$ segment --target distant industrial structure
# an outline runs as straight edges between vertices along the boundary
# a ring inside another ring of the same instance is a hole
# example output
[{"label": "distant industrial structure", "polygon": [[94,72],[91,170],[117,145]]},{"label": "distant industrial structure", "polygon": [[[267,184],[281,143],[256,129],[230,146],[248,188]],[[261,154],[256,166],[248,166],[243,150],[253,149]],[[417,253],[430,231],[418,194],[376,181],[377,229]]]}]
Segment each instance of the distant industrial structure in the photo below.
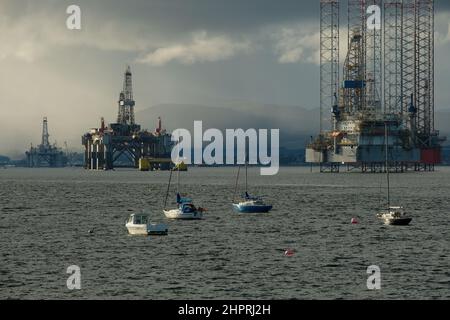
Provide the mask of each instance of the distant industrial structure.
[{"label": "distant industrial structure", "polygon": [[136,124],[134,111],[135,103],[133,98],[132,81],[132,75],[129,65],[124,75],[123,91],[119,94],[117,123],[112,123],[107,127],[102,117],[100,128],[95,128],[86,133],[82,137],[82,141],[85,151],[85,157],[84,165],[85,169],[104,170],[112,170],[119,161],[124,159],[128,160],[129,166],[137,168],[145,168],[142,170],[165,169],[169,169],[172,164],[170,160],[170,155],[172,147],[171,135],[162,128],[161,119],[159,118],[158,126],[154,132],[150,132],[146,130],[142,130],[140,125]]},{"label": "distant industrial structure", "polygon": [[43,117],[42,133],[41,144],[36,147],[31,146],[29,150],[26,153],[26,162],[28,167],[65,167],[67,163],[67,158],[65,154],[61,149],[57,147],[56,142],[53,146],[49,142],[48,122],[47,117]]},{"label": "distant industrial structure", "polygon": [[[306,162],[320,164],[321,172],[339,172],[340,165],[346,165],[348,170],[359,169],[363,172],[380,172],[386,170],[384,162],[387,151],[390,170],[401,172],[411,169],[418,171],[433,171],[435,165],[441,163],[441,143],[446,140],[440,136],[434,125],[434,0],[348,0],[347,11],[347,30],[348,34],[347,53],[344,63],[340,64],[340,0],[320,0],[320,135],[312,139],[306,150]],[[367,11],[371,5],[381,8],[382,16],[380,28],[368,26],[368,19],[373,13]],[[388,127],[388,151],[385,146],[385,127]],[[343,82],[340,74],[343,69]]]}]

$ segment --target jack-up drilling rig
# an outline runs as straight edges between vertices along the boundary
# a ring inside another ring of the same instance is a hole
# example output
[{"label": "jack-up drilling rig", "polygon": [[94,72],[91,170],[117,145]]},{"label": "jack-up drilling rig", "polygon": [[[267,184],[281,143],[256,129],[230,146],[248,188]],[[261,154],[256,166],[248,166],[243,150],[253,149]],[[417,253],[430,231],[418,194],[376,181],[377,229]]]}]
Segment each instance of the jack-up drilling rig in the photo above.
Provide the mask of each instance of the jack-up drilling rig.
[{"label": "jack-up drilling rig", "polygon": [[[339,172],[340,165],[347,165],[348,170],[359,169],[363,172],[381,172],[387,169],[403,172],[409,169],[431,171],[441,162],[441,145],[444,140],[434,126],[434,0],[347,0],[347,54],[343,65],[340,64],[340,0],[320,0],[320,133],[306,148],[306,162],[320,164],[321,172]],[[378,27],[368,25],[369,17],[374,13],[371,8],[380,8],[381,20]],[[386,152],[384,133],[385,123],[389,130],[389,146]],[[385,168],[384,159],[387,151],[389,155],[389,168]],[[340,82],[340,72],[342,68],[344,79]]]}]

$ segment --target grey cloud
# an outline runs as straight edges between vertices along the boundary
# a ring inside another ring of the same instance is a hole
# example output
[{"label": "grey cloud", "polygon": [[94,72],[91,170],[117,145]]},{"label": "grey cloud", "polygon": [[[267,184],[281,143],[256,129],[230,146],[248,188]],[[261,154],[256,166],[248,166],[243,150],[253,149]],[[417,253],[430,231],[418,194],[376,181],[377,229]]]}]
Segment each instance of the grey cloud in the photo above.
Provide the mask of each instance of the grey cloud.
[{"label": "grey cloud", "polygon": [[250,52],[251,43],[247,41],[237,41],[225,36],[208,36],[206,31],[194,33],[188,43],[176,44],[171,45],[157,49],[152,52],[145,54],[142,58],[138,58],[137,62],[144,63],[155,66],[161,66],[173,61],[177,61],[186,64],[192,64],[198,62],[213,62],[231,58],[237,54],[243,52]]}]

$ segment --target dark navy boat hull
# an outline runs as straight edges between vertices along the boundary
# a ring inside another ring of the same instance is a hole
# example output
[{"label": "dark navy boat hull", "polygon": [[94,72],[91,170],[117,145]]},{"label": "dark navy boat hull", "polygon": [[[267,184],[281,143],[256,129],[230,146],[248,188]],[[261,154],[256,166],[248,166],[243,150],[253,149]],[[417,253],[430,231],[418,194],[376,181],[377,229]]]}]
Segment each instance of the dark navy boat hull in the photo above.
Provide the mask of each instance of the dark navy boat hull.
[{"label": "dark navy boat hull", "polygon": [[272,208],[274,206],[268,205],[256,205],[258,206],[245,205],[233,204],[233,207],[236,212],[241,213],[265,213],[269,212]]}]

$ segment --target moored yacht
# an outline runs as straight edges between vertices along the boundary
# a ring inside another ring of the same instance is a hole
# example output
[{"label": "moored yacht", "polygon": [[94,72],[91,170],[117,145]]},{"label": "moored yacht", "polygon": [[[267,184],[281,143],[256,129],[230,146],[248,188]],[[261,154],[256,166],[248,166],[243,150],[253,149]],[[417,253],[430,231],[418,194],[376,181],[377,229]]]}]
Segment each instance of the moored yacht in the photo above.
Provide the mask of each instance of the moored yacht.
[{"label": "moored yacht", "polygon": [[241,200],[236,200],[236,195],[238,187],[239,179],[240,168],[239,166],[236,178],[234,196],[232,205],[235,212],[242,213],[266,213],[270,211],[273,206],[265,203],[261,197],[250,196],[248,192],[248,170],[247,159],[245,162],[245,192]]},{"label": "moored yacht", "polygon": [[391,206],[390,191],[390,174],[388,152],[389,148],[388,139],[388,126],[386,121],[385,124],[385,165],[387,184],[387,208],[389,209],[383,210],[376,216],[383,221],[387,225],[408,225],[413,219],[407,215],[403,207],[399,206]]},{"label": "moored yacht", "polygon": [[378,214],[378,218],[382,219],[386,225],[408,225],[412,220],[412,218],[408,217],[403,207],[392,207],[392,206],[388,209],[383,211]]},{"label": "moored yacht", "polygon": [[203,218],[203,212],[206,211],[202,208],[198,208],[193,204],[191,199],[187,198],[182,198],[178,192],[177,197],[177,203],[178,207],[174,209],[168,210],[164,209],[163,211],[165,215],[168,219],[191,220],[198,220]]},{"label": "moored yacht", "polygon": [[257,197],[253,197],[248,194],[248,192],[245,192],[245,194],[242,200],[243,201],[241,201],[237,203],[233,203],[233,206],[234,210],[240,213],[265,213],[269,212],[272,208],[272,205],[268,205],[264,202],[262,198]]},{"label": "moored yacht", "polygon": [[164,224],[157,224],[149,223],[149,216],[143,213],[141,214],[131,214],[128,219],[125,225],[127,229],[129,234],[134,235],[168,235],[168,226]]}]

